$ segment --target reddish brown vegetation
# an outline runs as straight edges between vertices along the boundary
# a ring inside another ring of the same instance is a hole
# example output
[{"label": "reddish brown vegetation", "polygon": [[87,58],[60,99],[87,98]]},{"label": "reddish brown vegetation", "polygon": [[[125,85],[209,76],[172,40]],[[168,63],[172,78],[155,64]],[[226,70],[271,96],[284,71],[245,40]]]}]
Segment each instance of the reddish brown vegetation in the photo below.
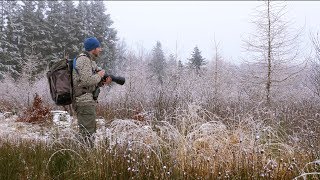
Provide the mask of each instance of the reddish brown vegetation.
[{"label": "reddish brown vegetation", "polygon": [[50,113],[50,108],[43,105],[43,102],[41,98],[37,93],[34,98],[34,100],[32,106],[27,108],[23,113],[22,116],[19,117],[17,121],[21,122],[36,123],[43,123],[48,121]]}]

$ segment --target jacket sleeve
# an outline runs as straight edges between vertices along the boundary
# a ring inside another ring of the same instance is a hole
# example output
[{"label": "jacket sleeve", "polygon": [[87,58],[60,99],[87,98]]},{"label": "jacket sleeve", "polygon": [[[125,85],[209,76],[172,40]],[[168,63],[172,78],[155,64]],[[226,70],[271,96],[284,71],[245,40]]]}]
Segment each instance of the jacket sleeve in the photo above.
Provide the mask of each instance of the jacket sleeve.
[{"label": "jacket sleeve", "polygon": [[76,62],[76,69],[78,73],[79,77],[80,80],[78,85],[81,87],[95,86],[101,81],[101,77],[97,74],[94,74],[93,71],[91,61],[90,59],[84,56],[82,56],[78,58]]}]

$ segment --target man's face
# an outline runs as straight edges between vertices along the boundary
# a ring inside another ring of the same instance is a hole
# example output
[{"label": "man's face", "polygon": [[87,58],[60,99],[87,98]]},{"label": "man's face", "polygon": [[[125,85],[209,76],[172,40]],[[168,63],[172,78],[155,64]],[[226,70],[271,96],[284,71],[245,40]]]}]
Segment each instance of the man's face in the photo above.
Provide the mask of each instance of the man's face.
[{"label": "man's face", "polygon": [[96,56],[96,57],[100,57],[99,56],[102,51],[102,48],[100,47],[97,48],[92,51],[92,54]]}]

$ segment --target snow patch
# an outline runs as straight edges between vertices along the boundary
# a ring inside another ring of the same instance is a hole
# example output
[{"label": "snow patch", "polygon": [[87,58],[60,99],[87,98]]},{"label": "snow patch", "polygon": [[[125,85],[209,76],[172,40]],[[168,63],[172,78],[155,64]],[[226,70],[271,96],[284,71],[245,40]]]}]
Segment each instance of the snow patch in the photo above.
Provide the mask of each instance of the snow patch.
[{"label": "snow patch", "polygon": [[64,128],[62,127],[66,128],[71,126],[72,122],[72,118],[67,111],[51,111],[51,112],[53,116],[53,123],[58,126]]}]

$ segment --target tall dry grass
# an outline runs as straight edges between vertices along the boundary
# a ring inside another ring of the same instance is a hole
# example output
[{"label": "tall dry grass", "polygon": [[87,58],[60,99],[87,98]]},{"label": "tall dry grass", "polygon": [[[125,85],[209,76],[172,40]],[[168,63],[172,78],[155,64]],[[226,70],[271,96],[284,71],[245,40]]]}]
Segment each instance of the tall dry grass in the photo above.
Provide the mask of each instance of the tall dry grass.
[{"label": "tall dry grass", "polygon": [[110,122],[106,121],[104,125],[99,128],[94,149],[89,149],[77,139],[76,131],[71,131],[67,134],[59,134],[49,141],[43,142],[20,140],[10,141],[10,139],[1,138],[0,152],[1,156],[0,160],[3,165],[0,169],[1,179],[6,179],[14,177],[18,179],[120,179],[249,179],[291,179],[297,177],[319,178],[319,158],[318,143],[312,146],[304,146],[304,141],[297,141],[297,134],[281,129],[281,124],[275,125],[269,121],[275,121],[274,112],[255,109],[253,113],[241,114],[235,117],[223,118],[195,104],[189,104],[187,109],[177,109],[173,117],[167,117],[170,121],[156,119],[154,115],[148,114],[142,122],[130,119],[118,119]]},{"label": "tall dry grass", "polygon": [[[263,100],[263,89],[258,87],[252,88],[238,77],[243,72],[239,72],[239,68],[225,64],[219,72],[219,83],[215,82],[209,67],[204,75],[198,76],[186,69],[179,71],[169,71],[165,77],[163,85],[159,85],[146,69],[147,60],[141,61],[131,57],[129,65],[116,73],[125,76],[127,80],[125,86],[114,85],[102,88],[97,109],[98,116],[104,120],[97,133],[96,144],[93,149],[87,149],[77,137],[75,128],[69,132],[55,127],[54,134],[47,142],[5,138],[0,139],[0,179],[145,179],[280,179],[305,178],[314,179],[319,178],[320,141],[319,100],[305,89],[302,82],[304,78],[300,76],[285,87],[274,87],[272,106],[266,106]],[[31,106],[32,92],[39,94],[45,104],[50,105],[52,109],[60,108],[53,105],[50,97],[46,79],[44,77],[31,84],[21,81],[15,82],[11,79],[5,79],[0,86],[0,102],[6,102],[0,105],[0,111],[13,111],[19,115],[25,109]]]}]

